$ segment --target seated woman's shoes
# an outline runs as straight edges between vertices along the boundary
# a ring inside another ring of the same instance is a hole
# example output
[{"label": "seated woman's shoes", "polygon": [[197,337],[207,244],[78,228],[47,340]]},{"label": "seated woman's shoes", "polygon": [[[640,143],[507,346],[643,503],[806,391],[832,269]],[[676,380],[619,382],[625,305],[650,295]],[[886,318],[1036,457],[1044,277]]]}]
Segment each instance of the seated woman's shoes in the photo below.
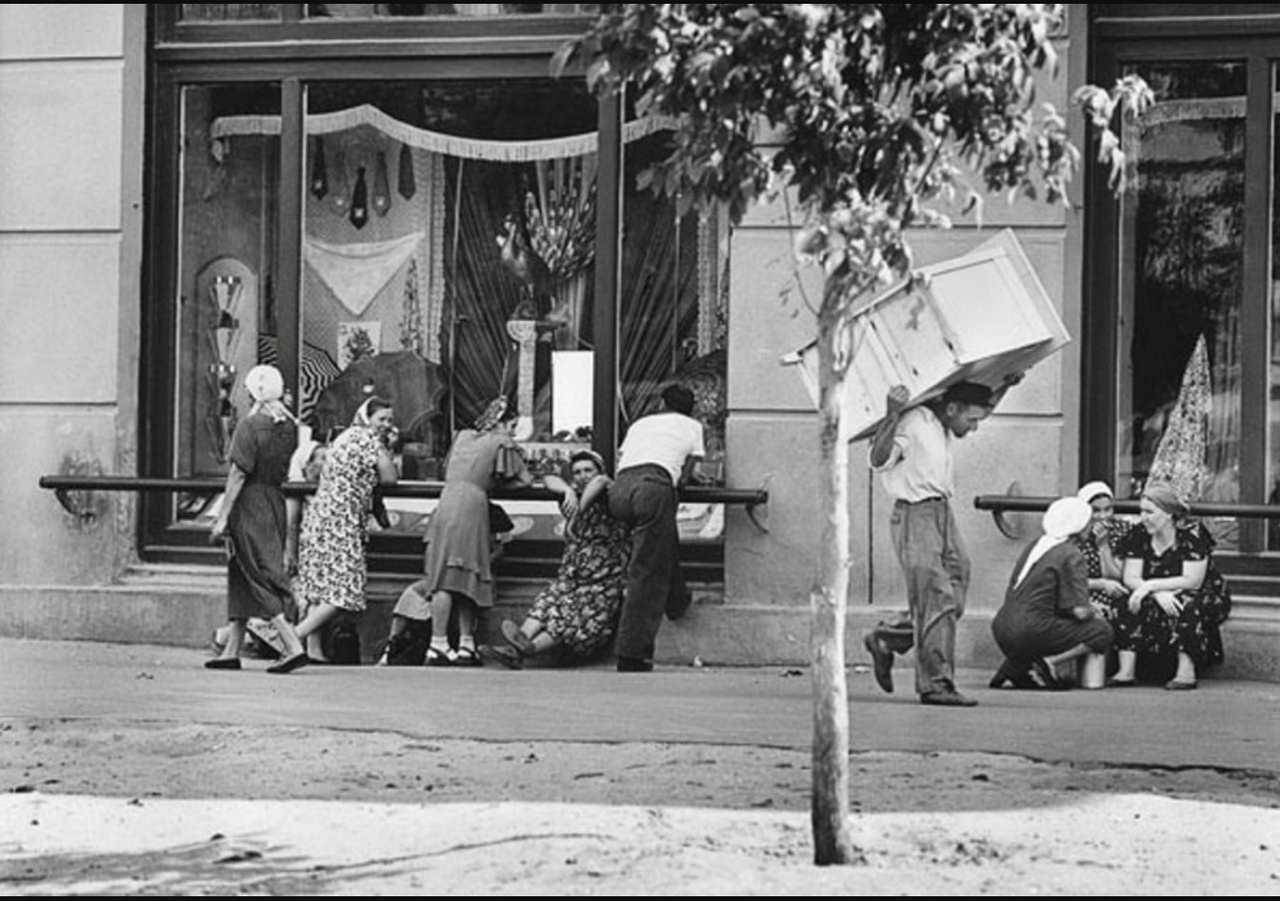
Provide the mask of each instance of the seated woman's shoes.
[{"label": "seated woman's shoes", "polygon": [[424,666],[433,667],[447,667],[453,664],[451,654],[433,647],[429,647],[426,652],[424,660]]},{"label": "seated woman's shoes", "polygon": [[1170,679],[1164,686],[1166,690],[1177,691],[1184,691],[1195,690],[1198,686],[1198,681],[1184,681],[1176,679]]},{"label": "seated woman's shoes", "polygon": [[494,660],[509,669],[518,670],[523,669],[524,663],[524,658],[515,648],[499,645],[483,646],[480,650],[481,655],[488,659]]},{"label": "seated woman's shoes", "polygon": [[241,670],[241,661],[237,658],[214,658],[204,662],[204,668],[215,670]]},{"label": "seated woman's shoes", "polygon": [[304,652],[285,659],[267,668],[267,672],[271,674],[286,674],[292,672],[305,666],[311,662],[307,654]]},{"label": "seated woman's shoes", "polygon": [[1136,686],[1136,679],[1132,678],[1125,679],[1111,678],[1106,681],[1106,687],[1111,688],[1127,688]]},{"label": "seated woman's shoes", "polygon": [[1054,675],[1052,667],[1042,658],[1032,661],[1029,673],[1030,678],[1038,688],[1043,690],[1062,691],[1071,688],[1070,684],[1059,679]]},{"label": "seated woman's shoes", "polygon": [[522,655],[532,655],[535,650],[533,643],[520,629],[516,623],[509,619],[504,619],[501,625],[501,631],[506,641]]},{"label": "seated woman's shoes", "polygon": [[651,661],[636,658],[621,656],[617,657],[616,666],[617,672],[652,672],[654,666]]}]

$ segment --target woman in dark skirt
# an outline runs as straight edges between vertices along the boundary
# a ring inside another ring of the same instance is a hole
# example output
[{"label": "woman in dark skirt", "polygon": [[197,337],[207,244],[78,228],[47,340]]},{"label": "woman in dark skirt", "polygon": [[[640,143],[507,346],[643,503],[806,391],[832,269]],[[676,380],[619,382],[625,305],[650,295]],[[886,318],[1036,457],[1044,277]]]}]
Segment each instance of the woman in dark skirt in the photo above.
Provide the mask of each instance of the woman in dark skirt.
[{"label": "woman in dark skirt", "polygon": [[224,497],[210,539],[225,541],[228,549],[228,639],[219,657],[206,661],[206,668],[236,670],[241,668],[239,654],[244,640],[246,621],[253,616],[271,621],[285,645],[283,660],[267,668],[269,673],[289,673],[308,662],[300,640],[285,615],[292,598],[288,573],[289,562],[285,560],[286,506],[281,486],[287,477],[290,460],[296,444],[296,424],[282,401],[284,390],[282,375],[275,367],[259,365],[245,376],[245,386],[255,405],[236,426],[229,450],[230,465]]},{"label": "woman in dark skirt", "polygon": [[1051,503],[1043,518],[1044,535],[1023,552],[1015,567],[1004,602],[991,623],[994,638],[1007,658],[991,682],[992,687],[1003,687],[1007,683],[1020,688],[1061,688],[1069,685],[1058,677],[1055,667],[1088,656],[1093,663],[1089,687],[1103,687],[1104,653],[1113,641],[1112,630],[1090,604],[1086,560],[1073,539],[1089,527],[1092,514],[1089,504],[1076,497],[1067,497]]}]

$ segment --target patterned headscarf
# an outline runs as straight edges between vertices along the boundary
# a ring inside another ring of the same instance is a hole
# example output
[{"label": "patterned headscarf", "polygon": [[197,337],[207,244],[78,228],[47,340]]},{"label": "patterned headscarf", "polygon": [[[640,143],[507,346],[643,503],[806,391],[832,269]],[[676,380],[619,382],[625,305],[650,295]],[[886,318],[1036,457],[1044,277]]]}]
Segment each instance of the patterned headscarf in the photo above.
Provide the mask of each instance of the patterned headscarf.
[{"label": "patterned headscarf", "polygon": [[484,411],[476,420],[474,426],[477,431],[483,432],[490,431],[502,422],[507,411],[508,403],[507,399],[505,395],[496,398],[488,404]]},{"label": "patterned headscarf", "polygon": [[391,403],[380,397],[374,395],[367,398],[359,407],[353,417],[351,425],[355,426],[370,427],[372,414],[377,411],[372,408],[376,405],[377,409],[391,408]]},{"label": "patterned headscarf", "polygon": [[1146,486],[1143,491],[1142,496],[1155,504],[1166,513],[1175,516],[1184,515],[1190,511],[1185,501],[1178,494],[1173,487],[1165,483],[1154,483]]},{"label": "patterned headscarf", "polygon": [[254,402],[249,415],[260,412],[268,415],[274,422],[297,421],[282,401],[284,394],[284,382],[282,374],[275,366],[260,364],[249,370],[244,379],[244,387]]},{"label": "patterned headscarf", "polygon": [[569,458],[570,469],[573,464],[581,460],[591,460],[603,475],[607,472],[604,460],[602,456],[593,450],[584,448],[572,453]]}]

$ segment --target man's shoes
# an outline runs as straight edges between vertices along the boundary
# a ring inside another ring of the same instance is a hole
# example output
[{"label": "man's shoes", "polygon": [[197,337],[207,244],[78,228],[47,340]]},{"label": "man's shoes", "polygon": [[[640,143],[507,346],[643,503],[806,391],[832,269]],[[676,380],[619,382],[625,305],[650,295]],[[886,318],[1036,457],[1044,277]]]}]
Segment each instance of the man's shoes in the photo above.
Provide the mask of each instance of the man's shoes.
[{"label": "man's shoes", "polygon": [[214,658],[205,661],[204,667],[208,669],[219,670],[241,670],[241,661],[237,658]]},{"label": "man's shoes", "polygon": [[681,598],[673,602],[669,602],[665,611],[665,615],[669,621],[676,621],[684,617],[692,602],[692,592],[686,588]]},{"label": "man's shoes", "polygon": [[894,689],[892,678],[893,653],[875,631],[866,634],[863,643],[872,658],[875,679],[879,687],[887,693],[893,693]]},{"label": "man's shoes", "polygon": [[634,658],[622,656],[618,656],[616,666],[618,672],[651,672],[654,664],[650,661]]},{"label": "man's shoes", "polygon": [[919,701],[924,705],[935,706],[974,707],[978,705],[977,701],[964,695],[953,689],[948,689],[922,694]]}]

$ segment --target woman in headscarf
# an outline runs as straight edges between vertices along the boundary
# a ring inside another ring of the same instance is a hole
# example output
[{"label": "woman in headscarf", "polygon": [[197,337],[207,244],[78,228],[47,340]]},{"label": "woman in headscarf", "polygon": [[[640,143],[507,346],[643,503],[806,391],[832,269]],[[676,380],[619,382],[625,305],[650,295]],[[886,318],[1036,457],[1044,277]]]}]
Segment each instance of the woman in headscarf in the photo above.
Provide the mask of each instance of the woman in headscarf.
[{"label": "woman in headscarf", "polygon": [[1122,566],[1114,551],[1133,527],[1131,523],[1115,517],[1113,491],[1104,481],[1094,481],[1080,487],[1077,497],[1089,504],[1092,510],[1092,520],[1089,527],[1075,541],[1087,560],[1091,604],[1109,622],[1114,614],[1113,601],[1127,597],[1128,591],[1122,581]]},{"label": "woman in headscarf", "polygon": [[310,607],[296,632],[318,653],[321,629],[342,612],[359,613],[366,609],[365,589],[367,576],[365,551],[376,486],[396,484],[398,473],[390,450],[394,434],[393,409],[388,401],[373,395],[359,407],[350,426],[335,439],[326,455],[316,492],[302,516],[296,589]]},{"label": "woman in headscarf", "polygon": [[1186,520],[1187,506],[1171,486],[1161,483],[1147,485],[1140,500],[1141,529],[1135,528],[1116,551],[1123,560],[1123,580],[1130,593],[1127,598],[1113,602],[1119,667],[1109,684],[1117,687],[1134,685],[1138,652],[1177,653],[1177,671],[1164,687],[1170,690],[1189,690],[1197,687],[1197,672],[1224,660],[1220,626],[1229,616],[1231,601],[1226,583],[1211,561],[1213,540],[1201,523]]},{"label": "woman in headscarf", "polygon": [[1113,642],[1112,630],[1089,603],[1087,567],[1083,554],[1072,540],[1089,526],[1092,512],[1089,504],[1075,496],[1054,500],[1042,518],[1043,535],[1023,552],[1015,566],[1003,604],[991,623],[994,639],[1006,657],[990,686],[999,688],[1010,682],[1014,687],[1061,688],[1070,686],[1056,673],[1056,667],[1087,655],[1096,655],[1093,669],[1098,672],[1090,687],[1102,687],[1102,655]]},{"label": "woman in headscarf", "polygon": [[[519,625],[509,619],[502,622],[502,632],[510,647],[496,646],[491,651],[504,665],[519,669],[528,657],[559,653],[562,661],[586,661],[604,650],[613,638],[625,589],[631,539],[627,527],[609,514],[605,492],[610,484],[602,457],[590,449],[572,453],[569,462],[573,490],[579,497],[576,512],[568,515],[565,526],[565,550],[556,578],[537,596],[525,620]],[[558,476],[546,476],[547,485],[564,482]]]},{"label": "woman in headscarf", "polygon": [[[445,486],[424,534],[424,579],[420,584],[422,592],[406,591],[395,606],[388,645],[407,629],[409,620],[420,622],[430,620],[432,632],[424,663],[428,666],[480,666],[475,639],[476,610],[492,607],[495,601],[492,536],[490,528],[489,493],[496,485],[527,486],[534,480],[514,439],[515,411],[508,408],[505,396],[490,403],[471,429],[464,429],[455,436],[446,465]],[[457,647],[449,644],[450,621],[456,615]]]},{"label": "woman in headscarf", "polygon": [[208,669],[240,670],[240,654],[249,617],[270,620],[284,644],[284,658],[267,669],[272,673],[287,673],[306,663],[303,645],[285,615],[292,598],[286,556],[287,514],[282,488],[296,441],[295,421],[283,402],[284,386],[280,372],[272,366],[258,365],[246,373],[244,385],[254,403],[249,412],[235,427],[229,450],[230,463],[224,497],[210,536],[213,541],[225,541],[228,549],[228,637],[219,656],[204,663]]}]

